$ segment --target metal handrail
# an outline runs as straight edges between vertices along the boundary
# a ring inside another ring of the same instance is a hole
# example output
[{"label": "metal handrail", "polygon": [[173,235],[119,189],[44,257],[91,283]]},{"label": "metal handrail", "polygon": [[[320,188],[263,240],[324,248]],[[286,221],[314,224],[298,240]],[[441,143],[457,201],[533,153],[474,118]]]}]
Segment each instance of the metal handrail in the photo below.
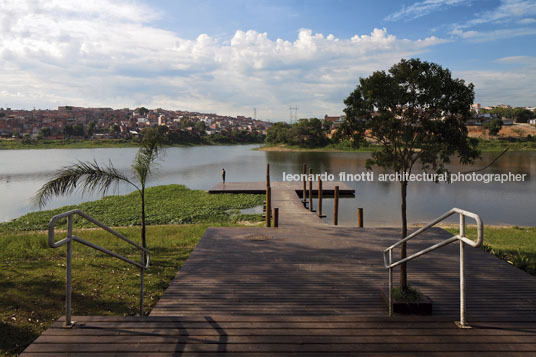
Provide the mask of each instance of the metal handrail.
[{"label": "metal handrail", "polygon": [[[456,241],[460,241],[460,321],[456,324],[462,328],[468,328],[465,318],[465,281],[464,258],[464,243],[468,244],[473,247],[479,247],[483,242],[484,237],[483,232],[483,223],[479,215],[474,213],[457,208],[453,208],[430,223],[416,231],[384,250],[383,255],[385,268],[389,269],[389,316],[392,316],[393,309],[392,300],[392,269],[399,265],[412,260],[420,256]],[[451,237],[400,260],[392,262],[392,250],[397,247],[425,231],[454,214],[459,213],[459,234]],[[474,241],[465,236],[466,228],[465,216],[475,219],[477,226],[477,240]]]},{"label": "metal handrail", "polygon": [[[150,262],[150,251],[138,244],[130,240],[123,235],[119,233],[79,210],[74,210],[68,211],[55,216],[50,221],[48,227],[48,245],[52,248],[57,248],[67,244],[67,272],[66,295],[66,314],[65,327],[72,327],[73,325],[71,318],[71,271],[72,249],[72,241],[76,241],[85,245],[131,264],[140,268],[140,316],[143,316],[143,302],[144,280],[144,271],[149,268]],[[78,215],[137,248],[141,251],[141,264],[116,253],[87,241],[73,234],[72,231],[73,215]],[[63,218],[67,218],[67,237],[57,242],[54,241],[55,229],[55,225],[56,221]]]}]

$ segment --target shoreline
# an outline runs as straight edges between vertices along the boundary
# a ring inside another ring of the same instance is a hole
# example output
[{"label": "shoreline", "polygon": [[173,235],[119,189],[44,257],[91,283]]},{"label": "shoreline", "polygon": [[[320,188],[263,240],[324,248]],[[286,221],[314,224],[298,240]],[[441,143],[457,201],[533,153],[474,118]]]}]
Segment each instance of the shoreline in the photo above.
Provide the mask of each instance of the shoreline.
[{"label": "shoreline", "polygon": [[[139,148],[139,144],[138,142],[121,139],[95,140],[65,141],[49,141],[26,144],[14,141],[0,139],[0,151],[15,150],[31,150],[54,149],[87,149],[110,148]],[[246,145],[261,145],[264,143],[202,143],[198,144],[178,144],[166,145],[166,147],[186,147],[209,146],[223,146]]]},{"label": "shoreline", "polygon": [[[283,145],[279,145],[275,146],[262,146],[253,150],[269,152],[362,152],[371,153],[378,150],[380,148],[370,147],[355,149],[347,148],[349,149],[343,149],[326,147],[316,148],[303,148],[291,146]],[[519,147],[506,145],[500,146],[501,145],[494,147],[486,147],[480,148],[481,152],[501,152],[508,148],[510,152],[532,152],[536,151],[536,147]]]}]

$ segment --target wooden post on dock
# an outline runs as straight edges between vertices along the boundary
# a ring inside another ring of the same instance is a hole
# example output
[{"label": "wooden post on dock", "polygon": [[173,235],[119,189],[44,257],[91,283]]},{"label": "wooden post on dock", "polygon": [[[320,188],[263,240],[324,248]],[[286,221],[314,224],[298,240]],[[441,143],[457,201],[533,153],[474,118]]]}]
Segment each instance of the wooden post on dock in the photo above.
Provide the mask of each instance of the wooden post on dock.
[{"label": "wooden post on dock", "polygon": [[338,225],[338,212],[339,194],[339,186],[335,186],[334,197],[334,216],[333,221],[334,225]]},{"label": "wooden post on dock", "polygon": [[307,200],[307,192],[306,194],[307,188],[306,183],[307,165],[305,164],[303,164],[303,190],[302,201],[304,204]]},{"label": "wooden post on dock", "polygon": [[267,186],[266,191],[266,227],[270,227],[271,225],[271,187],[269,186]]},{"label": "wooden post on dock", "polygon": [[358,227],[362,228],[363,226],[363,208],[358,208],[357,213]]},{"label": "wooden post on dock", "polygon": [[322,197],[323,193],[322,188],[322,181],[319,177],[318,184],[318,209],[317,207],[319,217],[322,217]]},{"label": "wooden post on dock", "polygon": [[270,227],[271,225],[271,197],[270,176],[270,166],[271,165],[267,164],[266,169],[266,206],[265,210],[266,214],[266,227]]},{"label": "wooden post on dock", "polygon": [[273,208],[273,218],[274,222],[273,223],[273,227],[276,228],[278,227],[278,215],[279,209],[277,208]]},{"label": "wooden post on dock", "polygon": [[313,211],[313,206],[312,189],[313,184],[312,175],[312,170],[310,167],[309,172],[309,209],[312,213]]}]

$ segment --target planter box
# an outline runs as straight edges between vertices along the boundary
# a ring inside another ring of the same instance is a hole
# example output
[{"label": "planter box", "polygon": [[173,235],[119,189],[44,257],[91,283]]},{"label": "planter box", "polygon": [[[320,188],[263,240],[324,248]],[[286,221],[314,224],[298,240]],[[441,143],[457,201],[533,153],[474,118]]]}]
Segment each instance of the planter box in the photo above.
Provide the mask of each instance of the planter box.
[{"label": "planter box", "polygon": [[[424,295],[421,295],[421,300],[413,302],[407,302],[397,301],[393,296],[393,313],[401,314],[418,315],[432,315],[432,300],[428,297]],[[389,293],[388,289],[382,289],[381,292],[383,298],[388,308],[389,300]]]}]

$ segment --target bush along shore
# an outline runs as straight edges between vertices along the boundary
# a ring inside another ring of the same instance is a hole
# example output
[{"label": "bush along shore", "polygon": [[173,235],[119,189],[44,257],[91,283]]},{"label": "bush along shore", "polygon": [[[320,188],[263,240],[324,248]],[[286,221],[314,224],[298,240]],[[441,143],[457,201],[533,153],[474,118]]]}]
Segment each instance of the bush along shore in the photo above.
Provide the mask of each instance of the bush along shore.
[{"label": "bush along shore", "polygon": [[[11,221],[0,224],[0,347],[0,356],[16,356],[21,352],[59,317],[64,315],[66,247],[55,249],[48,248],[46,231],[49,220],[55,215],[73,209],[79,209],[137,242],[140,234],[139,194],[135,192],[124,196],[109,196],[99,200],[51,210],[30,213]],[[261,214],[242,215],[239,210],[264,204],[264,195],[226,194],[211,195],[203,191],[191,190],[181,185],[149,187],[146,192],[148,217],[147,238],[148,246],[152,253],[151,266],[145,275],[145,309],[147,313],[157,301],[209,226],[232,226],[243,220],[254,222],[261,221]],[[74,243],[72,274],[73,279],[72,310],[73,315],[135,315],[139,309],[139,270],[119,260],[80,244]],[[100,229],[87,229],[93,227],[88,221],[75,220],[74,234],[94,243],[135,260],[139,260],[139,252],[131,246]],[[58,239],[62,239],[66,234],[58,230]],[[66,228],[64,223],[57,228]]]},{"label": "bush along shore", "polygon": [[[258,149],[262,151],[289,151],[320,152],[372,152],[379,151],[382,147],[379,145],[370,143],[364,146],[358,148],[354,148],[349,141],[342,141],[337,143],[331,143],[326,145],[311,147],[303,146],[292,144],[286,144],[282,143],[276,144],[267,143]],[[482,152],[500,152],[506,149],[513,151],[532,151],[536,150],[536,137],[529,139],[510,139],[504,138],[492,140],[481,139],[477,139],[479,144],[478,147]]]}]

